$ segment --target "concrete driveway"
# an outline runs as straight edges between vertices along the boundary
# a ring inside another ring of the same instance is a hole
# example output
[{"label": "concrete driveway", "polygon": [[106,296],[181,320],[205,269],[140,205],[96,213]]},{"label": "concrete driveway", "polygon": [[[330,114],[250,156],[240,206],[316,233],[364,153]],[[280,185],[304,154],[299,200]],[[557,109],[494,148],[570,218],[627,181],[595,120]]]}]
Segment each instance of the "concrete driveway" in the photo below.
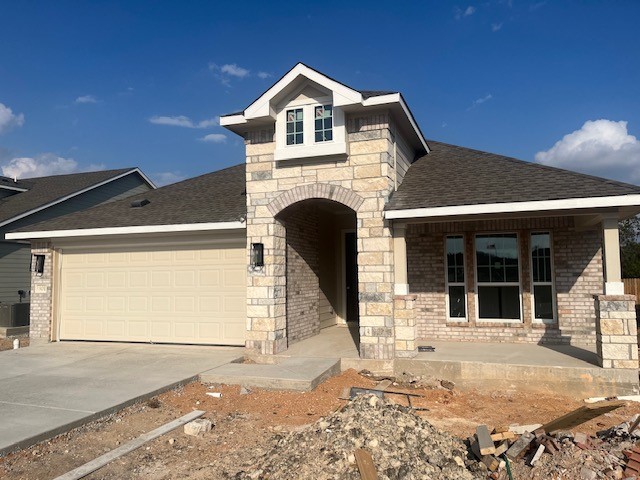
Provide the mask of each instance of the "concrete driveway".
[{"label": "concrete driveway", "polygon": [[135,402],[194,379],[201,373],[227,363],[243,355],[243,349],[230,347],[214,347],[62,342],[0,352],[0,455],[31,445],[118,410]]}]

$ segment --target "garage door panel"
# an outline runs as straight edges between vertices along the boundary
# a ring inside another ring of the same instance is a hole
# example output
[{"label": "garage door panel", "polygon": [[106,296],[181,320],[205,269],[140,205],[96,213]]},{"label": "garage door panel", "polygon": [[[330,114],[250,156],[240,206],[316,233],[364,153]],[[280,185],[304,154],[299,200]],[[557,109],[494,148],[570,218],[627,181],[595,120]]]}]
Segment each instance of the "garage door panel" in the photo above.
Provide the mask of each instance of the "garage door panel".
[{"label": "garage door panel", "polygon": [[244,240],[238,243],[205,248],[182,245],[164,246],[160,249],[142,248],[126,248],[73,250],[63,252],[61,283],[60,325],[61,339],[72,339],[240,345],[244,343],[246,318],[246,292],[245,247]]}]

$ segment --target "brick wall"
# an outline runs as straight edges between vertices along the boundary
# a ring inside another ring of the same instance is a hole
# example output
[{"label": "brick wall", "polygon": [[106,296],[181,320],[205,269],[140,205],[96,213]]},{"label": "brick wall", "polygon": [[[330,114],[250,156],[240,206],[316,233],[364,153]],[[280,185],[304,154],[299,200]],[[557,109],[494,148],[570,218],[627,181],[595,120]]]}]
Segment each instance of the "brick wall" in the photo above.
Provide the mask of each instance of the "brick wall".
[{"label": "brick wall", "polygon": [[[418,338],[423,339],[478,341],[595,344],[595,311],[593,295],[603,292],[601,237],[598,231],[575,231],[571,217],[551,217],[540,219],[524,219],[409,225],[407,229],[407,249],[410,292],[417,295],[415,312],[418,326]],[[476,321],[475,268],[474,236],[475,232],[517,232],[520,252],[520,270],[522,301],[522,323],[493,323]],[[553,243],[553,263],[557,304],[557,321],[552,324],[543,324],[532,321],[532,308],[529,242],[531,231],[551,231]],[[465,275],[467,287],[467,322],[447,322],[445,287],[445,237],[449,234],[465,234]]]},{"label": "brick wall", "polygon": [[45,343],[50,341],[51,337],[52,319],[52,313],[53,309],[52,300],[53,272],[53,252],[48,243],[42,242],[33,242],[32,247],[32,254],[45,255],[44,271],[41,276],[32,271],[31,276],[30,328],[30,338],[31,344]]},{"label": "brick wall", "polygon": [[288,341],[289,345],[319,333],[320,326],[319,303],[320,291],[319,283],[318,216],[317,207],[310,205],[292,206],[292,213],[285,218],[287,249],[286,259],[287,285],[286,299]]}]

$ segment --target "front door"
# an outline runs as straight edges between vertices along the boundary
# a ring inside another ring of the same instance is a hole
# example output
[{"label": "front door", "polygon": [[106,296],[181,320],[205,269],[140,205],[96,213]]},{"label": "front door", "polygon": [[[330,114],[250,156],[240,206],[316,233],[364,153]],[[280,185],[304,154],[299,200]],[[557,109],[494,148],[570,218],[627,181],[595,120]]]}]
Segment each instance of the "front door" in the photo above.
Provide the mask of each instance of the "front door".
[{"label": "front door", "polygon": [[347,232],[345,235],[345,273],[346,295],[346,318],[347,322],[357,322],[359,318],[358,278],[357,253],[357,237],[355,232]]}]

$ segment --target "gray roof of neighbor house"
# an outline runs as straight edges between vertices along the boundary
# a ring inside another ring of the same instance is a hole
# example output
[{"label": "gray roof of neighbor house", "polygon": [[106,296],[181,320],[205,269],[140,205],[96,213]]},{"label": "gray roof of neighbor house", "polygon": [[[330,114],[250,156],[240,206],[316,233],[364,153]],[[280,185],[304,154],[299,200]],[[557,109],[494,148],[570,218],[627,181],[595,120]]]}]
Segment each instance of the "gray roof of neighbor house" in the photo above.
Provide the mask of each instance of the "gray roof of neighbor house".
[{"label": "gray roof of neighbor house", "polygon": [[392,210],[531,201],[640,194],[640,186],[633,185],[515,159],[508,157],[434,141],[428,141],[431,152],[413,162],[403,181],[386,206],[385,210]]},{"label": "gray roof of neighbor house", "polygon": [[[238,221],[246,212],[245,177],[245,163],[166,186],[137,195],[29,226],[17,231],[25,232],[113,227],[122,227],[152,225],[167,225]],[[148,204],[136,208],[132,207],[132,202],[144,199],[149,200]]]},{"label": "gray roof of neighbor house", "polygon": [[17,181],[16,186],[27,190],[1,199],[0,200],[0,224],[14,218],[49,204],[54,203],[83,190],[87,189],[124,174],[138,170],[134,168],[126,168],[122,169],[110,170],[32,178]]}]

